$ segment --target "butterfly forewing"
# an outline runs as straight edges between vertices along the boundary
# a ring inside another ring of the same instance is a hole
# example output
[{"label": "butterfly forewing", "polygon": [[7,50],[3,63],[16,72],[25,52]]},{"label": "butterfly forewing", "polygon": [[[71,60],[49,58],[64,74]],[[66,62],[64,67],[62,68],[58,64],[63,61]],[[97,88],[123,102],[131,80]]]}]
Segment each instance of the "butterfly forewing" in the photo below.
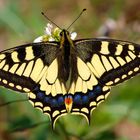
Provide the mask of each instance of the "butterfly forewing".
[{"label": "butterfly forewing", "polygon": [[[29,88],[27,89],[32,90],[33,88],[33,84],[35,84],[44,68],[48,66],[56,56],[50,56],[54,58],[48,58],[46,57],[44,52],[45,48],[43,45],[39,44],[28,44],[4,51],[0,53],[0,70],[1,84],[9,88],[11,88],[20,91],[25,91],[24,88]],[[48,45],[47,43],[48,50],[54,48],[53,51],[56,52],[56,46],[54,45]],[[25,83],[27,82],[32,83],[32,85],[30,84]]]},{"label": "butterfly forewing", "polygon": [[83,40],[77,41],[75,42],[78,53],[78,54],[81,58],[87,65],[94,74],[98,79],[98,80],[102,85],[113,86],[122,82],[132,77],[138,73],[139,73],[140,59],[140,46],[136,44],[128,42],[119,41],[110,39],[89,39],[87,40]]}]

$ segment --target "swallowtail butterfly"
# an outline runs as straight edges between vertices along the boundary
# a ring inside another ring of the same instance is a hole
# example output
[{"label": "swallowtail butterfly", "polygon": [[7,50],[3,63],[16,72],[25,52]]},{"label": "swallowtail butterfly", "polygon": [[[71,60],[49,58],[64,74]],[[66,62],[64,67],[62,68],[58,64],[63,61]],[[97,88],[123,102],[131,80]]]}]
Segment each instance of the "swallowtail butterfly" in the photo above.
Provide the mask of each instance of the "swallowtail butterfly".
[{"label": "swallowtail butterfly", "polygon": [[68,113],[77,114],[83,115],[90,123],[90,116],[92,112],[100,103],[106,99],[110,92],[111,87],[129,79],[134,76],[140,72],[140,45],[131,42],[109,39],[88,38],[86,39],[72,40],[68,31],[64,29],[60,33],[60,41],[45,41],[36,43],[32,43],[20,46],[13,48],[0,52],[0,85],[13,90],[27,93],[30,101],[35,108],[39,108],[43,113],[48,114],[54,127],[56,121],[59,117]]}]

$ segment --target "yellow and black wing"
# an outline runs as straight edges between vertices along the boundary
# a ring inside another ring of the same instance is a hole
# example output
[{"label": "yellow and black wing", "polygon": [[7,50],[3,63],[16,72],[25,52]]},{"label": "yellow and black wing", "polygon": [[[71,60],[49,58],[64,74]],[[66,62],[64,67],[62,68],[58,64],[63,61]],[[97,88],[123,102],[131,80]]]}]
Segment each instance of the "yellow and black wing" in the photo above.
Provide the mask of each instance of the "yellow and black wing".
[{"label": "yellow and black wing", "polygon": [[28,93],[29,99],[33,106],[40,109],[44,113],[49,115],[54,127],[56,121],[60,116],[64,115],[69,112],[76,114],[84,115],[89,123],[90,119],[90,115],[93,109],[95,109],[100,103],[106,99],[110,92],[111,87],[120,83],[134,76],[139,73],[140,57],[140,49],[139,45],[133,43],[108,39],[85,39],[73,41],[66,38],[64,44],[63,39],[61,43],[57,42],[51,42],[33,43],[17,47],[7,50],[0,52],[0,85],[4,86],[10,89],[16,90],[16,91]]},{"label": "yellow and black wing", "polygon": [[59,116],[66,113],[64,102],[64,98],[63,95],[66,94],[66,91],[64,83],[61,79],[61,74],[59,74],[58,70],[60,69],[59,66],[58,57],[62,55],[59,49],[59,44],[51,42],[44,42],[42,43],[34,43],[16,47],[8,50],[2,51],[0,54],[0,85],[16,91],[29,93],[28,94],[29,100],[33,105],[35,107],[40,109],[45,113],[49,115],[52,120],[53,124],[56,119]]},{"label": "yellow and black wing", "polygon": [[84,115],[87,119],[89,122],[90,120],[90,115],[93,109],[95,109],[98,105],[100,103],[105,100],[108,95],[109,95],[111,87],[120,83],[134,76],[140,72],[139,68],[140,64],[140,46],[136,44],[133,43],[110,39],[81,39],[83,40],[78,40],[74,42],[77,57],[76,68],[77,77],[72,80],[72,83],[69,92],[71,95],[73,99],[73,106],[71,110],[71,113]]}]

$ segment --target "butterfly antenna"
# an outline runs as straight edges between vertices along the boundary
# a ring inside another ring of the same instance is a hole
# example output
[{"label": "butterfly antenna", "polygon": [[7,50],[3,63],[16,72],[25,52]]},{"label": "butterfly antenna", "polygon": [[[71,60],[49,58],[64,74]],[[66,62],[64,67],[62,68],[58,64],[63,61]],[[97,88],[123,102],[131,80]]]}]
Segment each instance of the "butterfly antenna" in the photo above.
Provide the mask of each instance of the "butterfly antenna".
[{"label": "butterfly antenna", "polygon": [[45,14],[44,12],[41,12],[42,15],[53,24],[57,27],[62,30],[63,29],[59,27],[61,26],[59,26],[54,22],[46,15]]},{"label": "butterfly antenna", "polygon": [[84,8],[77,17],[68,27],[67,30],[76,22],[83,13],[84,12],[87,10]]}]

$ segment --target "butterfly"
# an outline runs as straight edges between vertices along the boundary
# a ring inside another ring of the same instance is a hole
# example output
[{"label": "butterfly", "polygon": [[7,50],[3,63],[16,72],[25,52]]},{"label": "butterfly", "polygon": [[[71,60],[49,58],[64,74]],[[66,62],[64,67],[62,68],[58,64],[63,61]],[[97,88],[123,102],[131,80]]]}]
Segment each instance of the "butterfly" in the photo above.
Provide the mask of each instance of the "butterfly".
[{"label": "butterfly", "polygon": [[130,42],[112,39],[102,38],[90,38],[84,39],[72,40],[70,34],[66,29],[62,29],[59,35],[60,40],[44,41],[35,43],[31,43],[15,47],[15,48],[8,49],[0,52],[0,85],[15,91],[27,93],[30,103],[36,108],[40,109],[43,113],[48,115],[52,122],[52,126],[55,127],[56,120],[60,117],[69,113],[83,115],[90,124],[90,117],[92,112],[99,104],[105,100],[110,93],[110,89],[114,86],[127,80],[136,75],[140,72],[140,45]]}]

